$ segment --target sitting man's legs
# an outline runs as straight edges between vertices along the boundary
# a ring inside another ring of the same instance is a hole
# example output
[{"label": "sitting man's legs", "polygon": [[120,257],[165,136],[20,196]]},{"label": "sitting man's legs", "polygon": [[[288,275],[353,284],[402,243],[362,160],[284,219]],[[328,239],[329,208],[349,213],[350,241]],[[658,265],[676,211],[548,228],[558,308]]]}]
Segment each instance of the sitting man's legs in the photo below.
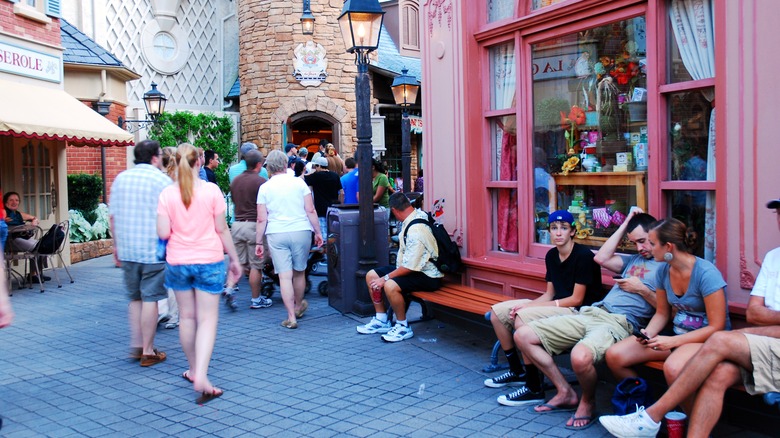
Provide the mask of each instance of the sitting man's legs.
[{"label": "sitting man's legs", "polygon": [[490,315],[490,320],[497,338],[506,357],[509,367],[509,371],[501,375],[488,379],[484,381],[485,386],[496,388],[507,386],[521,386],[525,384],[525,371],[519,354],[516,349],[513,337],[513,333],[516,323],[522,325],[522,321],[518,318],[515,318],[512,309],[519,305],[530,302],[528,299],[520,299],[501,302],[493,305]]},{"label": "sitting man's legs", "polygon": [[[740,331],[727,332],[723,331],[712,335],[697,353],[687,364],[679,376],[658,401],[648,408],[625,416],[601,416],[600,421],[609,432],[616,436],[655,436],[659,429],[662,418],[684,400],[698,391],[689,423],[689,437],[707,437],[721,415],[723,396],[727,388],[740,381],[742,374],[740,368],[746,370],[745,381],[746,390],[751,394],[761,393],[777,387],[780,382],[772,381],[770,365],[770,377],[762,373],[756,380],[753,363],[761,364],[762,358],[753,357],[754,348],[759,348],[766,356],[774,353],[767,348],[756,347],[768,340],[777,343],[777,339],[760,336],[747,335]],[[645,435],[637,435],[640,426]],[[763,367],[756,368],[757,373],[763,371]]]}]

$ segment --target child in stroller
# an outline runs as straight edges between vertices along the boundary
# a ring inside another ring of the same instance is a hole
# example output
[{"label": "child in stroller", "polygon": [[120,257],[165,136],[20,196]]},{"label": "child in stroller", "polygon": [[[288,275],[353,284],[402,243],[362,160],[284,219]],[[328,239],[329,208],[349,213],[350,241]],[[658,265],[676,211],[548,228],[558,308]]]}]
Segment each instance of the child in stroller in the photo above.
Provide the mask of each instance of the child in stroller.
[{"label": "child in stroller", "polygon": [[[312,273],[318,271],[320,262],[324,260],[326,246],[319,247],[313,246],[310,251],[305,272],[306,278],[305,294],[308,294],[311,289],[312,283],[309,277]],[[279,286],[279,277],[274,271],[274,267],[270,257],[268,257],[263,267],[262,294],[264,297],[269,298],[273,295],[275,288]],[[318,287],[318,291],[321,296],[327,296],[328,281],[322,281]]]}]

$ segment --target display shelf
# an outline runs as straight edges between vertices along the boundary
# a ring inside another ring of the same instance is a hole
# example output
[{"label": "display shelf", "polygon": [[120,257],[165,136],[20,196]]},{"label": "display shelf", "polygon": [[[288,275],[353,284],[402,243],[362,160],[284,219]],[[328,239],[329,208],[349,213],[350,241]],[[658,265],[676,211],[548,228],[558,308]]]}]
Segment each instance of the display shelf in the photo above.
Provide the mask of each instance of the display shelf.
[{"label": "display shelf", "polygon": [[[553,177],[557,186],[619,186],[634,187],[636,195],[636,205],[646,211],[647,210],[646,191],[646,171],[630,171],[628,172],[572,172],[567,175],[559,174],[554,174]],[[565,208],[568,206],[558,206],[558,208]]]}]

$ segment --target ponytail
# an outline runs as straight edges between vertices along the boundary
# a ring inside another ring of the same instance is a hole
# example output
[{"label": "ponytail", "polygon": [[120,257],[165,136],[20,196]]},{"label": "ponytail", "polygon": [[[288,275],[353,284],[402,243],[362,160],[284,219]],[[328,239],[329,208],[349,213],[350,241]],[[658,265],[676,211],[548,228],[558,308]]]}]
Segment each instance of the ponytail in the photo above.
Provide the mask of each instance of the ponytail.
[{"label": "ponytail", "polygon": [[198,151],[194,146],[188,143],[183,143],[178,146],[176,153],[176,161],[178,168],[178,173],[177,178],[179,185],[182,202],[187,209],[190,206],[192,201],[194,188],[194,178],[192,170],[195,168],[198,162]]}]

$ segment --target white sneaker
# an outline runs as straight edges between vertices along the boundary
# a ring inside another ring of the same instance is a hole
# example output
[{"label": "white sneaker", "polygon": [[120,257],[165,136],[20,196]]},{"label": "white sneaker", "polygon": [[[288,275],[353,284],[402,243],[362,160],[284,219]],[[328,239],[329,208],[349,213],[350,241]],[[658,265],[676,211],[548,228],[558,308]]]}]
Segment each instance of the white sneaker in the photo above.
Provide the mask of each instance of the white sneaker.
[{"label": "white sneaker", "polygon": [[654,422],[645,412],[644,407],[639,407],[636,412],[622,416],[601,416],[599,420],[603,427],[614,436],[620,438],[654,438],[658,434],[661,423]]},{"label": "white sneaker", "polygon": [[382,335],[382,339],[386,342],[397,342],[405,340],[413,337],[413,332],[411,327],[400,325],[402,324],[397,324],[386,334]]},{"label": "white sneaker", "polygon": [[391,329],[391,325],[389,321],[383,322],[374,317],[368,324],[362,325],[356,327],[357,332],[363,334],[383,334],[388,333]]}]

